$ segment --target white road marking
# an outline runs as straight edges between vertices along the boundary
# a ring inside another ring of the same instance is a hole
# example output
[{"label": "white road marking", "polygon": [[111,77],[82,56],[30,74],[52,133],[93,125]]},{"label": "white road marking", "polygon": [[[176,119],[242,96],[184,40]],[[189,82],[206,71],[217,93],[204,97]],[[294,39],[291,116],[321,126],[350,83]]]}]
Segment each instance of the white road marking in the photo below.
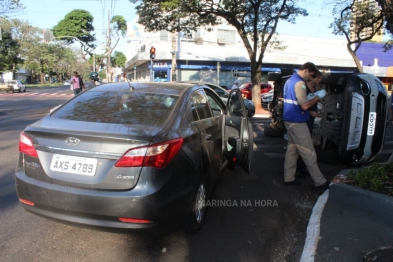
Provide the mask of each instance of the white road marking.
[{"label": "white road marking", "polygon": [[307,235],[305,243],[300,262],[313,262],[315,254],[317,249],[318,243],[320,236],[320,222],[323,210],[328,198],[329,194],[329,190],[326,190],[318,199],[314,207],[308,224],[307,231]]}]

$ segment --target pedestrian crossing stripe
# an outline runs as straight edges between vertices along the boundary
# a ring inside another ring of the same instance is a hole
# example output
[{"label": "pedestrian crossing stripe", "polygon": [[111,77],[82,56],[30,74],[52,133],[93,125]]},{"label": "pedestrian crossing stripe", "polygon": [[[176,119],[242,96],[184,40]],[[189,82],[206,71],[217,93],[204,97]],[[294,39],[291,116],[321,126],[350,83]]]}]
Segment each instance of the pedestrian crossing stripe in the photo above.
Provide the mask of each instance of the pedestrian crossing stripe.
[{"label": "pedestrian crossing stripe", "polygon": [[36,96],[53,97],[73,97],[74,95],[75,94],[59,93],[0,93],[0,97],[11,96],[19,97],[24,96],[22,97],[31,96]]}]

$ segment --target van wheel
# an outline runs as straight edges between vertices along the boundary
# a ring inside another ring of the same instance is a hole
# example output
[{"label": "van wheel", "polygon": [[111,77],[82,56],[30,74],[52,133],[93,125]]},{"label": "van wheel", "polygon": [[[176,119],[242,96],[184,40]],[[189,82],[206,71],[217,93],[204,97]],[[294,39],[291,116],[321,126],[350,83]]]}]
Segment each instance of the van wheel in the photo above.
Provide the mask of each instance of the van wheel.
[{"label": "van wheel", "polygon": [[205,202],[207,197],[207,193],[206,182],[205,178],[203,177],[199,183],[196,192],[192,207],[190,216],[187,223],[185,231],[188,233],[195,233],[201,226],[204,218],[205,212]]},{"label": "van wheel", "polygon": [[269,126],[265,127],[264,128],[264,132],[265,136],[276,137],[283,137],[284,135],[284,131],[281,129],[277,128],[273,128]]}]

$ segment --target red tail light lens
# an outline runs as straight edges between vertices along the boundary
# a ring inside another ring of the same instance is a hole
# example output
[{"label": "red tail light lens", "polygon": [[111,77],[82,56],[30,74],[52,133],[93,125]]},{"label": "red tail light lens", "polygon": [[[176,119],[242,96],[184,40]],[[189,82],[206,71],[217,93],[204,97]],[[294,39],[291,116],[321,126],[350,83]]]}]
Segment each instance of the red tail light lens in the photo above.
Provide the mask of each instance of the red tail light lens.
[{"label": "red tail light lens", "polygon": [[34,206],[35,205],[34,202],[29,201],[21,198],[19,198],[19,200],[20,202],[30,206]]},{"label": "red tail light lens", "polygon": [[171,140],[165,142],[144,147],[135,148],[128,151],[121,157],[115,165],[115,167],[128,167],[149,166],[159,168],[165,167],[174,157],[177,153],[181,147],[183,142],[183,138],[179,138]]},{"label": "red tail light lens", "polygon": [[30,156],[38,158],[38,155],[36,150],[33,144],[31,139],[23,131],[20,135],[19,146],[19,151]]},{"label": "red tail light lens", "polygon": [[153,221],[141,219],[129,218],[118,218],[121,222],[128,223],[132,223],[147,224],[153,223]]}]

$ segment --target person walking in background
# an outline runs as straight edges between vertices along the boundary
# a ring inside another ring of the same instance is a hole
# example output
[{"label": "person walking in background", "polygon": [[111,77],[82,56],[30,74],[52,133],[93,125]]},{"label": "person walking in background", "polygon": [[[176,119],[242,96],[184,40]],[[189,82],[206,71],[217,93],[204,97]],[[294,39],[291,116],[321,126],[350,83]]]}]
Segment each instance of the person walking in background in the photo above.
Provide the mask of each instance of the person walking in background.
[{"label": "person walking in background", "polygon": [[126,82],[127,80],[126,74],[124,73],[122,73],[120,77],[120,82]]},{"label": "person walking in background", "polygon": [[74,71],[74,75],[71,79],[72,85],[73,85],[74,95],[76,95],[82,92],[82,87],[83,89],[84,85],[82,78],[79,76],[77,71]]},{"label": "person walking in background", "polygon": [[237,81],[236,79],[231,89],[233,89],[231,90],[239,88],[238,84],[239,85],[238,79]]},{"label": "person walking in background", "polygon": [[315,78],[319,71],[313,63],[307,62],[301,66],[297,73],[294,73],[286,82],[284,86],[284,115],[283,113],[284,124],[287,130],[288,145],[285,157],[284,168],[284,185],[301,185],[300,181],[295,179],[297,161],[300,154],[305,163],[310,174],[314,181],[315,187],[323,189],[329,189],[329,183],[320,171],[317,163],[317,159],[311,136],[307,124],[310,117],[308,110],[321,99],[326,95],[326,90],[321,90],[315,93],[315,97],[310,100],[307,99],[307,89],[306,82],[311,78]]}]

